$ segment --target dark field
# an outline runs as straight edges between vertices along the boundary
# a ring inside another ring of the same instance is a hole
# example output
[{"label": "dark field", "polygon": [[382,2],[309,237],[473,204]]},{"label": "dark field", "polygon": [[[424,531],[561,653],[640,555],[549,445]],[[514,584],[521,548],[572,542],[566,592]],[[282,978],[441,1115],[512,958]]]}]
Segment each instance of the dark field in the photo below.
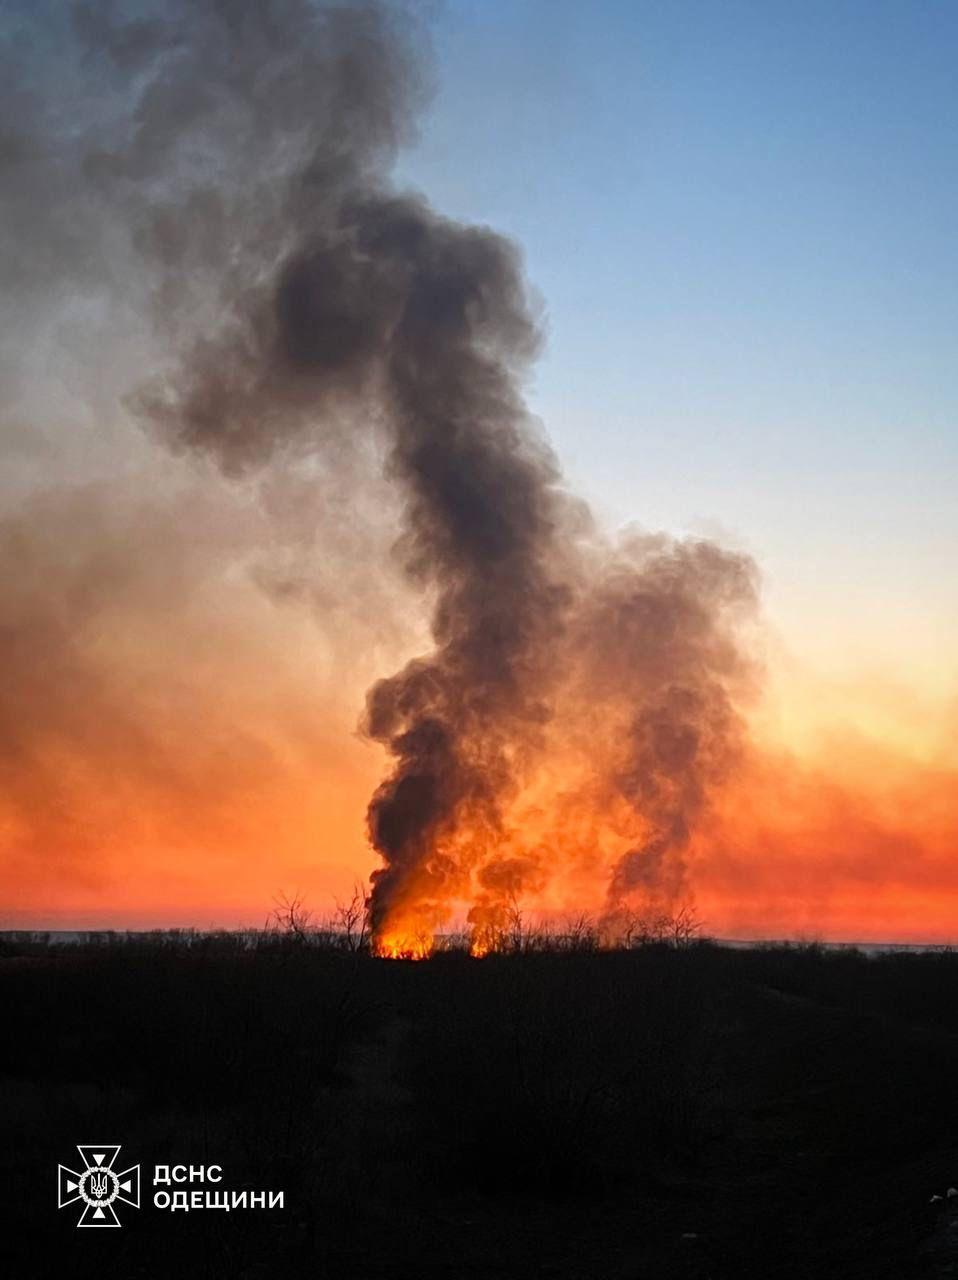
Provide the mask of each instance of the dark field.
[{"label": "dark field", "polygon": [[[734,951],[712,946],[501,956],[475,961],[453,952],[422,963],[385,961],[273,939],[251,950],[229,936],[52,948],[7,945],[0,961],[2,1126],[0,1147],[8,1224],[0,1240],[0,1275],[15,1280],[49,1277],[318,1278],[540,1277],[638,1280],[662,1277],[906,1277],[958,1275],[958,1198],[928,1203],[958,1181],[958,954],[878,956],[804,948]],[[122,1230],[76,1230],[76,1206],[56,1210],[56,1164],[77,1165],[76,1142],[122,1142],[121,1164],[142,1163],[144,1208],[121,1211]],[[221,1164],[222,1188],[284,1190],[285,1209],[165,1212],[152,1205],[153,1164]]]}]

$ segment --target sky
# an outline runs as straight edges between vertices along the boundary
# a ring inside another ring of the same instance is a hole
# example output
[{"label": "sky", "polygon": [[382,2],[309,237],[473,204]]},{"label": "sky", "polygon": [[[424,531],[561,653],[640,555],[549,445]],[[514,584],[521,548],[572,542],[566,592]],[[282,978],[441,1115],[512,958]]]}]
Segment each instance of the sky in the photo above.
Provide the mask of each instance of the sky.
[{"label": "sky", "polygon": [[570,4],[449,4],[436,26],[440,87],[417,147],[402,161],[401,173],[452,214],[493,225],[516,237],[548,311],[549,339],[531,396],[574,479],[612,521],[722,534],[755,554],[764,572],[766,609],[791,653],[836,680],[870,675],[942,697],[956,692],[958,581],[949,568],[958,537],[958,374],[952,357],[958,324],[958,260],[952,242],[958,207],[958,153],[954,145],[958,12],[942,4],[808,3]]},{"label": "sky", "polygon": [[[431,52],[420,109],[392,170],[397,188],[420,191],[441,214],[503,233],[518,245],[545,343],[522,383],[571,489],[587,498],[610,542],[629,529],[711,543],[754,562],[760,601],[737,635],[752,676],[737,693],[750,744],[737,771],[711,794],[682,858],[685,891],[717,934],[943,941],[958,938],[958,578],[956,281],[958,9],[940,3],[448,1],[423,8]],[[174,439],[137,397],[157,379],[172,384],[198,352],[230,352],[229,325],[256,291],[285,153],[255,121],[209,133],[222,150],[222,208],[207,191],[176,205],[178,185],[204,180],[203,95],[140,100],[140,15],[180,11],[182,0],[88,7],[77,24],[55,0],[0,6],[0,513],[0,640],[8,690],[0,715],[0,928],[261,924],[277,894],[304,894],[319,915],[379,863],[367,837],[366,808],[390,760],[359,726],[367,689],[428,648],[433,593],[400,572],[405,503],[378,437],[330,427],[328,439],[247,468]],[[603,885],[576,842],[593,838],[589,820],[572,812],[564,838],[579,850],[540,896],[542,909],[602,908]],[[296,117],[300,82],[288,76],[262,110],[270,127]],[[229,228],[252,254],[230,257]]]}]

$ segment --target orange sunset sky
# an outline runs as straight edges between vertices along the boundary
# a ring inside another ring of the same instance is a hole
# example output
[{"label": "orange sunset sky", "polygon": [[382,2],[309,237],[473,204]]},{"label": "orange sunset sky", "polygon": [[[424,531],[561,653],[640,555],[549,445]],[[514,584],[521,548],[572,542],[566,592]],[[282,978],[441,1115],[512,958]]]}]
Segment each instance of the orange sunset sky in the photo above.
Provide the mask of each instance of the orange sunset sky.
[{"label": "orange sunset sky", "polygon": [[[684,894],[716,937],[958,942],[958,633],[954,229],[958,184],[953,158],[954,75],[934,20],[874,15],[855,41],[829,38],[817,7],[786,6],[777,24],[753,11],[748,42],[717,17],[690,31],[663,9],[612,3],[599,24],[590,6],[451,3],[420,33],[424,66],[392,124],[361,158],[382,184],[421,191],[448,217],[498,229],[519,244],[543,350],[518,377],[536,438],[547,435],[563,468],[562,489],[587,498],[604,539],[633,529],[722,546],[754,563],[759,605],[735,624],[748,677],[736,698],[745,746],[702,804],[688,842]],[[367,689],[429,648],[436,582],[403,572],[406,502],[376,406],[336,397],[283,411],[309,420],[322,448],[292,434],[280,449],[233,464],[162,433],[136,397],[189,359],[221,359],[220,382],[235,394],[247,299],[261,286],[268,238],[294,201],[278,193],[287,129],[316,81],[310,62],[216,115],[215,96],[193,100],[161,57],[152,71],[48,8],[12,5],[0,20],[7,41],[0,146],[0,581],[0,930],[262,926],[277,894],[301,894],[319,917],[381,864],[366,835],[366,805],[389,769],[386,752],[359,732]],[[552,873],[526,897],[532,912],[602,911],[610,867],[589,850],[598,819],[580,770],[614,727],[588,722],[573,767],[558,750],[541,765],[548,820],[522,794],[508,802],[509,847],[534,839]],[[286,392],[264,380],[249,396],[265,421]],[[449,922],[462,923],[470,901],[453,901]]]}]

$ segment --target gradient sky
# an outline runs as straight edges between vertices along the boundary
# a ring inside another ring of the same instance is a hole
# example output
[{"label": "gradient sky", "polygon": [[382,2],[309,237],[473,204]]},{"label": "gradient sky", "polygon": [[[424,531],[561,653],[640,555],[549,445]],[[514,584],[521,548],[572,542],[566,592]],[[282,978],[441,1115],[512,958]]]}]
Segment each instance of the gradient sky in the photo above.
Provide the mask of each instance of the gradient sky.
[{"label": "gradient sky", "polygon": [[[608,524],[701,535],[753,556],[762,574],[762,619],[746,639],[765,661],[764,693],[749,709],[759,750],[716,807],[716,826],[694,855],[696,898],[710,926],[724,934],[955,939],[958,916],[958,577],[953,568],[958,539],[958,254],[958,6],[885,2],[448,0],[433,13],[434,95],[396,175],[450,217],[487,224],[517,240],[544,313],[547,342],[528,391],[570,481]],[[83,146],[124,136],[131,88],[82,51],[60,0],[15,0],[0,7],[0,118],[40,140],[20,149],[0,136],[0,176],[11,174],[0,209],[0,557],[7,702],[0,709],[0,926],[261,923],[274,893],[303,891],[318,909],[376,866],[365,832],[365,805],[384,773],[384,754],[355,732],[367,688],[429,645],[426,609],[391,557],[401,508],[372,445],[327,486],[294,461],[241,482],[166,446],[132,413],[128,394],[170,363],[170,339],[214,329],[223,318],[200,249],[168,331],[151,319],[155,283],[130,234],[143,207],[103,204],[80,177]]]},{"label": "gradient sky", "polygon": [[435,27],[441,86],[417,148],[402,164],[402,174],[452,214],[500,227],[522,242],[530,276],[547,303],[549,340],[532,397],[573,479],[613,521],[720,534],[754,553],[765,574],[766,611],[791,654],[834,679],[910,684],[934,697],[955,695],[958,630],[958,578],[951,567],[958,540],[958,375],[953,353],[958,329],[958,152],[957,9],[930,3],[569,3],[565,0],[513,3],[452,0]]}]

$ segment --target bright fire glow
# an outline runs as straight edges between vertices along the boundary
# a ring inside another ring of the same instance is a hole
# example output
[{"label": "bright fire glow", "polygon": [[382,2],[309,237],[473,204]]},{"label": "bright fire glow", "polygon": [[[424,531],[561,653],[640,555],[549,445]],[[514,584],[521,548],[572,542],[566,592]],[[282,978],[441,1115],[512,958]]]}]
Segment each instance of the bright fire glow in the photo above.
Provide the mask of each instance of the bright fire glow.
[{"label": "bright fire glow", "polygon": [[427,959],[434,949],[434,941],[432,935],[424,932],[395,932],[389,931],[375,943],[375,952],[378,957],[391,959],[420,960]]}]

